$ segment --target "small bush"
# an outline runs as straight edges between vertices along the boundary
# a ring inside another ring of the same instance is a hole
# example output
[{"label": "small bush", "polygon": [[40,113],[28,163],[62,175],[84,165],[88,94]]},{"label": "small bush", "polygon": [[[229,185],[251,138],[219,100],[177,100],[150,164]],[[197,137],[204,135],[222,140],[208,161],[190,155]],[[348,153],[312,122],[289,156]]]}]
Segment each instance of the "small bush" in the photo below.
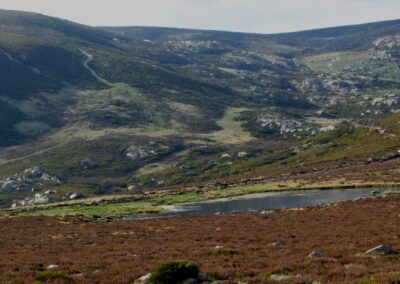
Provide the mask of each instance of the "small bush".
[{"label": "small bush", "polygon": [[154,269],[151,274],[150,283],[155,284],[175,284],[191,278],[197,278],[199,273],[199,269],[197,265],[189,261],[179,260],[173,260],[175,261],[170,261],[163,263]]}]

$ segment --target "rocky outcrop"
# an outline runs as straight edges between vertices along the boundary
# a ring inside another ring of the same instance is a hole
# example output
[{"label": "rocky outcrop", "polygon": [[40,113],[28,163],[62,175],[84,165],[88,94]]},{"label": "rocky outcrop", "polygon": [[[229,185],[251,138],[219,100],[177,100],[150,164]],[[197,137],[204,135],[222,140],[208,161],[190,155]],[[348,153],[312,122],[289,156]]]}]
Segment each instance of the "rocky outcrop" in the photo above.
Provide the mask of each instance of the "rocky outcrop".
[{"label": "rocky outcrop", "polygon": [[164,152],[168,152],[170,149],[170,147],[166,145],[160,143],[154,142],[149,142],[149,143],[141,145],[134,145],[130,146],[127,150],[126,156],[131,159],[134,160],[142,160],[148,158],[157,156],[163,153]]},{"label": "rocky outcrop", "polygon": [[262,126],[264,128],[270,129],[271,131],[275,132],[279,132],[280,134],[289,133],[300,132],[304,132],[304,122],[298,120],[282,117],[274,113],[263,113],[258,117],[256,122]]},{"label": "rocky outcrop", "polygon": [[34,184],[39,181],[49,181],[53,182],[57,184],[61,184],[61,181],[56,177],[48,174],[38,167],[34,167],[32,168],[26,168],[23,172],[14,174],[15,175],[5,178],[7,179],[0,180],[0,193],[7,193],[15,191],[25,191],[31,189]]},{"label": "rocky outcrop", "polygon": [[12,204],[11,208],[23,207],[28,206],[37,205],[50,203],[53,200],[46,194],[37,193],[33,196],[35,197],[26,197],[25,199],[16,201]]},{"label": "rocky outcrop", "polygon": [[86,157],[80,161],[80,164],[81,168],[86,169],[92,169],[96,167],[97,165],[97,164],[93,159]]},{"label": "rocky outcrop", "polygon": [[156,151],[145,146],[141,146],[133,145],[134,146],[130,146],[127,151],[127,157],[128,157],[133,160],[137,160],[147,158],[147,157],[156,155]]}]

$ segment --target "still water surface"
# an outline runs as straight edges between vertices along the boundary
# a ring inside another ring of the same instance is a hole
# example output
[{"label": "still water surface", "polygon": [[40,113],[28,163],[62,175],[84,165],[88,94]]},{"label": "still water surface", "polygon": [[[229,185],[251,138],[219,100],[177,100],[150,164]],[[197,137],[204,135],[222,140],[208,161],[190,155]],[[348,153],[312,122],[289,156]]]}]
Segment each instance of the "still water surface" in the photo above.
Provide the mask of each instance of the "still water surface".
[{"label": "still water surface", "polygon": [[166,211],[155,215],[149,216],[139,215],[141,216],[133,216],[129,219],[160,218],[167,217],[202,216],[220,214],[225,214],[241,212],[253,212],[278,209],[299,208],[303,207],[327,204],[331,204],[340,201],[345,201],[369,197],[382,194],[386,189],[370,189],[349,189],[327,190],[305,190],[281,192],[256,194],[247,195],[243,196],[196,203],[189,203],[172,206],[167,207]]}]

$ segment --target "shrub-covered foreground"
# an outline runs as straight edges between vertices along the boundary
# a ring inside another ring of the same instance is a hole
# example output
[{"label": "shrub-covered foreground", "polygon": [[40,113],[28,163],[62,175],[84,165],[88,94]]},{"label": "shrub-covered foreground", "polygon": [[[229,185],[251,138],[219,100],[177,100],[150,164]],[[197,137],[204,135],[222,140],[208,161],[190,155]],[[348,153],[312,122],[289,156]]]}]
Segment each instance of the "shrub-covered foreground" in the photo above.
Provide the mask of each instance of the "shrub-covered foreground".
[{"label": "shrub-covered foreground", "polygon": [[[399,220],[400,196],[389,197],[348,202],[328,207],[314,207],[309,209],[222,216],[159,219],[138,221],[98,221],[80,216],[63,218],[47,217],[24,217],[0,219],[0,283],[32,283],[36,280],[46,283],[103,283],[130,284],[156,267],[154,277],[167,277],[183,271],[185,276],[198,271],[192,264],[176,262],[158,265],[172,259],[188,259],[197,264],[202,272],[223,284],[243,282],[248,283],[274,283],[275,279],[286,279],[282,283],[365,283],[366,279],[371,283],[397,283],[400,279],[400,255],[365,257],[360,254],[383,243],[400,251],[400,233]],[[309,253],[317,250],[324,256],[319,258],[308,258]],[[52,270],[46,269],[52,265],[57,266]]]}]

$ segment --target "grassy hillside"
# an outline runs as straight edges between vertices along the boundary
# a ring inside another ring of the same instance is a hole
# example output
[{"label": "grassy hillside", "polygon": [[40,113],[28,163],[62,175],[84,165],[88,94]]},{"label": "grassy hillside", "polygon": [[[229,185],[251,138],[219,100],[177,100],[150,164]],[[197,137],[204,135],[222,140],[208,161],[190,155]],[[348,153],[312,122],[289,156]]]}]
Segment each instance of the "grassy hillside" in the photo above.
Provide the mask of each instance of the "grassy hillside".
[{"label": "grassy hillside", "polygon": [[249,147],[240,149],[247,152],[243,158],[232,150],[217,148],[205,150],[201,149],[193,150],[187,158],[180,161],[177,167],[166,169],[162,169],[158,172],[152,172],[146,175],[141,175],[139,180],[150,186],[154,186],[152,178],[156,177],[167,185],[184,184],[194,182],[201,182],[238,176],[257,176],[264,175],[268,176],[279,175],[283,172],[295,172],[304,168],[305,173],[312,167],[324,167],[328,164],[365,163],[369,161],[380,160],[384,161],[396,157],[400,142],[399,138],[400,130],[400,115],[396,114],[384,118],[375,120],[366,125],[360,125],[356,126],[346,123],[341,124],[334,130],[304,139],[289,146],[270,146],[263,149]]},{"label": "grassy hillside", "polygon": [[398,144],[396,119],[400,108],[400,83],[398,76],[400,61],[400,23],[393,21],[276,35],[268,35],[196,30],[141,27],[90,27],[34,13],[0,10],[0,132],[0,182],[38,167],[47,174],[59,178],[60,184],[33,181],[15,192],[0,193],[2,202],[8,205],[12,199],[31,198],[35,194],[24,190],[32,185],[39,194],[54,188],[58,193],[53,196],[58,200],[76,191],[85,196],[153,188],[164,188],[261,176],[280,179],[285,173],[308,172],[315,168],[344,163],[359,163],[384,157],[396,151]]}]

